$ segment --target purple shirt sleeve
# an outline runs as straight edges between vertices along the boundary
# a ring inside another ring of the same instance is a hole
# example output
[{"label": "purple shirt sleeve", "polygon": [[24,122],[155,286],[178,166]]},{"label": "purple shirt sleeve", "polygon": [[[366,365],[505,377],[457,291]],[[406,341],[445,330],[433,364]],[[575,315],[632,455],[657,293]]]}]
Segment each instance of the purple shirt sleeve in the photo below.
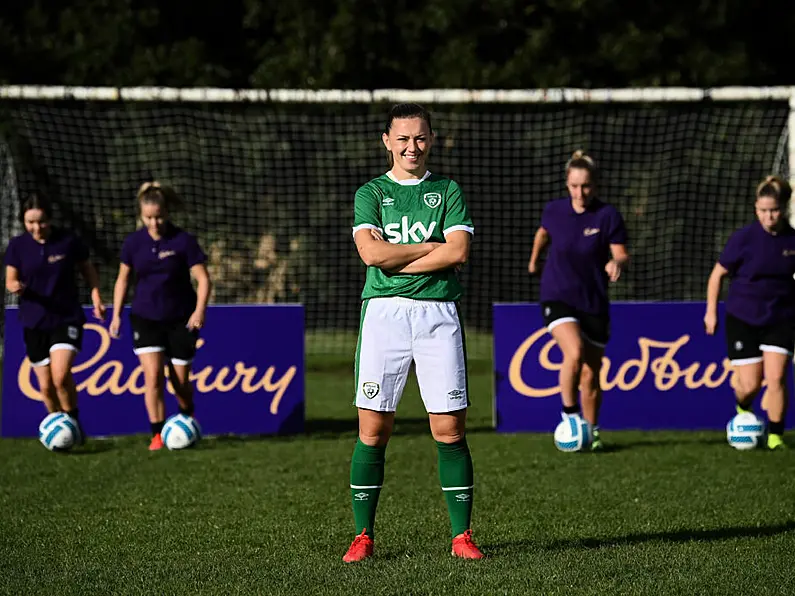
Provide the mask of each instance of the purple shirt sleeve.
[{"label": "purple shirt sleeve", "polygon": [[191,234],[187,234],[186,244],[185,248],[186,252],[186,258],[189,269],[198,264],[202,264],[206,262],[207,258],[198,243],[197,239]]},{"label": "purple shirt sleeve", "polygon": [[21,260],[18,248],[18,244],[13,238],[9,243],[5,255],[4,259],[6,265],[16,268],[18,270],[22,268]]},{"label": "purple shirt sleeve", "polygon": [[610,223],[610,228],[608,234],[609,243],[612,245],[626,245],[628,240],[627,233],[624,220],[621,214],[618,210],[614,210]]},{"label": "purple shirt sleeve", "polygon": [[731,235],[724,248],[717,262],[724,267],[730,274],[734,274],[742,261],[742,249],[743,243],[740,230]]},{"label": "purple shirt sleeve", "polygon": [[552,215],[551,213],[552,209],[552,203],[547,203],[544,208],[541,219],[541,225],[545,230],[549,231],[551,223]]}]

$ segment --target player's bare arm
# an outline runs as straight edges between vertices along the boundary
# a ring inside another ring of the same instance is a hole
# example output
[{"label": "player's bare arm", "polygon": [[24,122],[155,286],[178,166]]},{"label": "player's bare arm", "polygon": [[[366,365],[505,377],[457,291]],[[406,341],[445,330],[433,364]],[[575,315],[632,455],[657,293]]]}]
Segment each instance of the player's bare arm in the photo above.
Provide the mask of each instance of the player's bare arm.
[{"label": "player's bare arm", "polygon": [[536,274],[539,270],[538,260],[541,254],[549,243],[550,236],[546,229],[542,227],[539,227],[535,235],[530,259],[528,265],[528,272],[531,274]]},{"label": "player's bare arm", "polygon": [[118,339],[121,325],[121,314],[126,296],[128,287],[131,268],[126,263],[120,263],[119,272],[114,286],[113,301],[113,316],[110,325],[109,330],[111,337]]},{"label": "player's bare arm", "polygon": [[728,270],[719,263],[716,263],[709,277],[707,287],[706,312],[704,318],[705,331],[709,335],[713,335],[717,327],[717,308],[720,291],[723,278],[728,274]]},{"label": "player's bare arm", "polygon": [[361,229],[355,232],[354,238],[359,255],[363,262],[367,265],[389,270],[398,269],[430,253],[440,246],[440,243],[430,242],[415,244],[394,244],[377,239],[373,234],[371,229]]},{"label": "player's bare arm", "polygon": [[467,262],[470,248],[471,236],[469,232],[461,230],[451,232],[445,236],[445,242],[430,253],[400,268],[397,272],[405,274],[418,274],[444,270],[460,266]]},{"label": "player's bare arm", "polygon": [[96,269],[91,261],[87,260],[77,264],[82,276],[91,290],[91,298],[93,306],[93,315],[98,320],[104,320],[105,314],[105,307],[99,289],[99,277]]},{"label": "player's bare arm", "polygon": [[605,267],[605,270],[609,277],[610,281],[614,282],[618,280],[622,272],[628,265],[630,258],[625,245],[621,244],[611,244],[610,247],[612,258]]},{"label": "player's bare arm", "polygon": [[195,310],[189,319],[187,325],[189,329],[201,329],[205,319],[207,306],[212,288],[212,285],[206,265],[203,262],[190,268],[191,275],[197,282],[197,301]]},{"label": "player's bare arm", "polygon": [[6,265],[6,288],[9,293],[16,294],[20,294],[24,289],[24,284],[20,281],[17,268],[9,265]]}]

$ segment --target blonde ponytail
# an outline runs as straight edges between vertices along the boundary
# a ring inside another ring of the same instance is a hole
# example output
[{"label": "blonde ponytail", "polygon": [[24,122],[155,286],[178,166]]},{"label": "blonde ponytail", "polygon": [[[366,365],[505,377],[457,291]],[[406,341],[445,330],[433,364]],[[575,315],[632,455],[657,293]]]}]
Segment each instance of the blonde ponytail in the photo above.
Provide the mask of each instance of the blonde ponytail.
[{"label": "blonde ponytail", "polygon": [[776,175],[769,175],[757,186],[756,193],[756,198],[766,197],[773,198],[778,202],[783,205],[788,203],[792,193],[792,189],[789,183],[782,178]]},{"label": "blonde ponytail", "polygon": [[170,187],[162,185],[160,182],[155,180],[142,183],[137,191],[136,198],[139,206],[144,203],[155,204],[165,209],[169,212],[176,210],[182,203],[181,199],[177,193]]},{"label": "blonde ponytail", "polygon": [[598,171],[596,163],[594,159],[579,148],[578,150],[574,151],[565,166],[566,177],[572,169],[583,169],[589,172],[592,182],[595,183],[598,176]]}]

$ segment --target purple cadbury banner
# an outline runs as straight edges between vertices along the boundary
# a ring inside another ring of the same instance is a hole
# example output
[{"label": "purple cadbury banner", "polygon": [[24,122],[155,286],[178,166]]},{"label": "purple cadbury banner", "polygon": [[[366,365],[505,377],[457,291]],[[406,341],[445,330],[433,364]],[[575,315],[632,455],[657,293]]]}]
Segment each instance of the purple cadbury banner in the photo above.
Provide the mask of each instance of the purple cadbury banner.
[{"label": "purple cadbury banner", "polygon": [[[706,336],[703,326],[704,303],[613,303],[611,310],[611,339],[606,349],[601,376],[604,394],[599,425],[605,429],[723,429],[735,412],[732,385],[732,370],[726,355],[722,309],[716,336]],[[495,304],[493,308],[494,370],[495,386],[495,426],[499,432],[552,432],[559,420],[561,407],[557,376],[563,356],[544,327],[540,305],[524,304]],[[786,426],[791,429],[795,423],[795,408],[790,407]],[[755,410],[763,416],[764,396],[756,401]],[[792,370],[786,373],[792,396]]]},{"label": "purple cadbury banner", "polygon": [[[302,432],[304,425],[304,311],[301,305],[219,306],[209,307],[198,345],[192,376],[195,392],[196,416],[205,434],[277,434]],[[73,370],[78,390],[81,422],[89,436],[106,436],[148,432],[149,426],[143,397],[144,379],[137,357],[133,354],[128,312],[122,317],[121,339],[111,340],[106,325],[96,322],[86,308],[89,321],[84,328],[83,348],[77,358]],[[39,398],[35,376],[26,355],[16,308],[6,308],[2,404],[0,415],[0,434],[5,437],[37,436],[39,422],[47,413]],[[169,382],[166,393],[166,411],[169,416],[177,411],[176,400]]]}]

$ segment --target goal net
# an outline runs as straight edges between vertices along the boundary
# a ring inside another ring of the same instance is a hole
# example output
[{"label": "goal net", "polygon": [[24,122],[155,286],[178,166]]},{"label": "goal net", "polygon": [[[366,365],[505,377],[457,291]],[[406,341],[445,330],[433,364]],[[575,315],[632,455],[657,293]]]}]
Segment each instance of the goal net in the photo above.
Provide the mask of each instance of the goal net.
[{"label": "goal net", "polygon": [[304,303],[310,352],[345,352],[356,334],[364,272],[350,235],[355,188],[388,169],[380,136],[389,104],[417,99],[432,109],[436,140],[430,160],[430,171],[457,179],[465,192],[477,229],[470,262],[461,273],[466,291],[463,306],[467,327],[477,339],[472,350],[487,353],[492,303],[537,300],[539,286],[525,271],[532,241],[545,202],[565,195],[563,166],[574,149],[582,148],[597,160],[602,176],[600,196],[619,207],[627,223],[633,266],[612,289],[613,300],[660,301],[703,300],[708,274],[730,232],[753,218],[753,191],[758,181],[770,172],[789,176],[789,89],[724,90],[724,95],[696,90],[621,90],[598,92],[367,92],[235,91],[214,90],[0,88],[0,229],[4,249],[11,234],[20,232],[18,204],[29,192],[43,193],[55,203],[55,220],[81,233],[100,269],[104,296],[110,300],[123,237],[136,228],[135,191],[141,182],[154,178],[171,185],[184,197],[185,208],[173,217],[178,224],[197,234],[208,256],[216,303]]}]

